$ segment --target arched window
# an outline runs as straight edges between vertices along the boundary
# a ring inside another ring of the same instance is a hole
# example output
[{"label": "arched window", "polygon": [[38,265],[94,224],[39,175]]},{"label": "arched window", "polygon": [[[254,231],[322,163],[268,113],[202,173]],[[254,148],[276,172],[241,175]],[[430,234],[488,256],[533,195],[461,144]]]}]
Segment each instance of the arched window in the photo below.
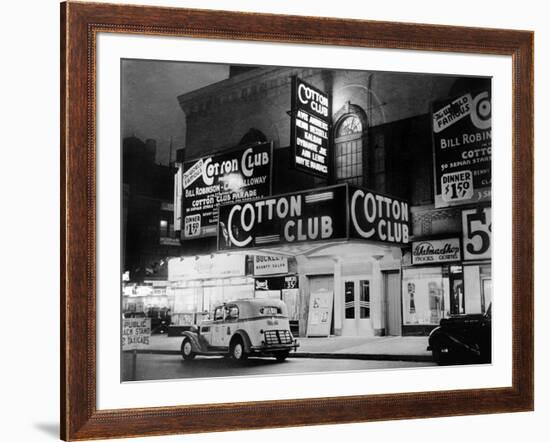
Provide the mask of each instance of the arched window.
[{"label": "arched window", "polygon": [[[335,179],[337,183],[348,183],[360,186],[364,185],[364,173],[366,162],[365,154],[366,150],[363,145],[363,135],[366,129],[362,119],[358,113],[348,113],[341,117],[336,126],[334,142]],[[348,103],[348,111],[350,105]]]}]

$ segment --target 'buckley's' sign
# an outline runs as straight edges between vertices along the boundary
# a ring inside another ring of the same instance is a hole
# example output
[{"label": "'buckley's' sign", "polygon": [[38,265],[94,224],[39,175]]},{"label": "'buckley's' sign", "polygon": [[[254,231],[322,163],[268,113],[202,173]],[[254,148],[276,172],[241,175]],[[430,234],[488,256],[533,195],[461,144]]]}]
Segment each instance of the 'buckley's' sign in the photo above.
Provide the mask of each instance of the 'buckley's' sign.
[{"label": "'buckley's' sign", "polygon": [[294,76],[292,87],[291,145],[293,150],[293,159],[295,168],[311,174],[327,178],[329,174],[329,162],[330,158],[329,145],[329,135],[331,111],[330,100],[327,94],[298,78]]},{"label": "'buckley's' sign", "polygon": [[355,238],[387,243],[404,244],[409,242],[409,211],[407,202],[366,190],[342,184],[313,190],[270,197],[242,203],[219,206],[218,245],[219,250],[258,247],[266,247],[285,244]]}]

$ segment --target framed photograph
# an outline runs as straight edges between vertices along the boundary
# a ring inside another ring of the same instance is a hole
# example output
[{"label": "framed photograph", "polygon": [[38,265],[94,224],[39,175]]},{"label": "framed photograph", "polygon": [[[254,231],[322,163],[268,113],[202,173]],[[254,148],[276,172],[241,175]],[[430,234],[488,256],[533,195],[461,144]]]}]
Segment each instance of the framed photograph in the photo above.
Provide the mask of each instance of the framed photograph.
[{"label": "framed photograph", "polygon": [[62,4],[61,246],[61,430],[64,441],[520,411],[534,410],[533,347],[533,32],[169,8],[67,2]]}]

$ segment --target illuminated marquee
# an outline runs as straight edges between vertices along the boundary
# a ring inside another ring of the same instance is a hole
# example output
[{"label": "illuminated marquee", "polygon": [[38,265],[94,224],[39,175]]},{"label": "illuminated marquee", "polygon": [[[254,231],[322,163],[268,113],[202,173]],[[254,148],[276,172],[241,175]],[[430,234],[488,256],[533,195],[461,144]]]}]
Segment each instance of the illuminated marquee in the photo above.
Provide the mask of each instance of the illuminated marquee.
[{"label": "illuminated marquee", "polygon": [[354,238],[387,243],[406,244],[409,240],[409,211],[408,204],[401,200],[343,184],[309,191],[283,195],[230,205],[220,205],[218,229],[218,246],[220,250],[239,248],[266,247],[272,245]]},{"label": "illuminated marquee", "polygon": [[346,186],[339,185],[316,190],[276,196],[238,204],[220,206],[220,214],[218,228],[218,243],[219,249],[243,248],[265,246],[272,244],[284,244],[345,238],[346,234],[346,219],[340,215],[346,211]]}]

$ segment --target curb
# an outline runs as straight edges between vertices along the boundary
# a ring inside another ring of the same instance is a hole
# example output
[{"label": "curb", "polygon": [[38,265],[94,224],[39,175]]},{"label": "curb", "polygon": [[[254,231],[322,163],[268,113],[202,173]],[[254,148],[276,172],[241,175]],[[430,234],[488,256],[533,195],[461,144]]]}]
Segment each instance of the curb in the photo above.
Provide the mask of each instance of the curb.
[{"label": "curb", "polygon": [[404,361],[413,362],[433,362],[433,359],[431,355],[414,355],[392,354],[368,354],[346,353],[316,353],[298,352],[296,353],[290,353],[288,357],[293,358],[334,359],[343,359],[366,360]]},{"label": "curb", "polygon": [[[431,355],[420,355],[386,354],[368,354],[346,353],[323,353],[301,352],[291,352],[288,357],[293,358],[324,359],[342,359],[365,360],[376,360],[416,362],[433,362],[433,359]],[[140,354],[181,355],[180,350],[157,350],[153,349],[149,350],[144,349],[135,351]]]}]

